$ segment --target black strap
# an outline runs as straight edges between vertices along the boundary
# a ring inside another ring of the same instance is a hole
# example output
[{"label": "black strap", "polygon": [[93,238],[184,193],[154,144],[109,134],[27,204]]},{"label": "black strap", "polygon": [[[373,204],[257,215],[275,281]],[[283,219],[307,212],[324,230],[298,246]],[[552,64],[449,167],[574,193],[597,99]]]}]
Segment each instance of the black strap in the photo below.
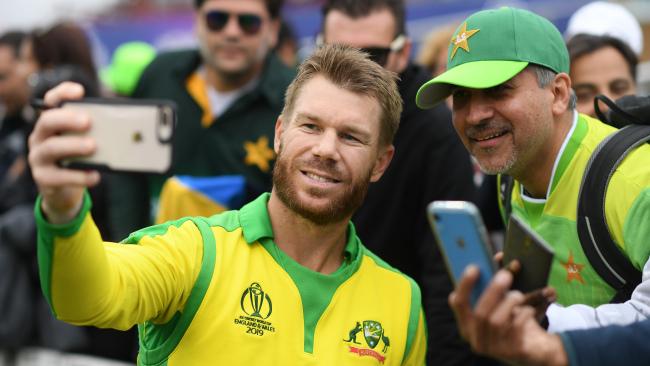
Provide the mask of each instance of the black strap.
[{"label": "black strap", "polygon": [[603,280],[618,291],[612,302],[621,302],[629,299],[633,290],[641,282],[641,272],[633,266],[629,260],[620,250],[611,237],[605,217],[605,199],[607,187],[613,173],[621,162],[632,150],[650,139],[650,126],[630,125],[609,136],[601,142],[590,158],[585,171],[578,201],[577,220],[578,235],[584,252],[592,266]]}]

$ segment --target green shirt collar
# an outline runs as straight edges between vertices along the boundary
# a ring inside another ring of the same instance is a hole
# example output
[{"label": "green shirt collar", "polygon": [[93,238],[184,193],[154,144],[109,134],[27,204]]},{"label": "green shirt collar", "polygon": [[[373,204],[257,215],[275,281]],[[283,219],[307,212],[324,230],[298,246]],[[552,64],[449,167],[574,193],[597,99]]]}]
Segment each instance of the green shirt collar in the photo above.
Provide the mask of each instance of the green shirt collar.
[{"label": "green shirt collar", "polygon": [[[263,193],[259,197],[242,207],[239,212],[239,217],[244,237],[247,243],[251,244],[256,242],[263,238],[268,238],[273,239],[274,237],[267,206],[270,197],[270,193]],[[347,243],[344,250],[344,256],[346,260],[353,261],[357,259],[359,252],[359,239],[357,238],[356,231],[352,222],[348,222]]]}]

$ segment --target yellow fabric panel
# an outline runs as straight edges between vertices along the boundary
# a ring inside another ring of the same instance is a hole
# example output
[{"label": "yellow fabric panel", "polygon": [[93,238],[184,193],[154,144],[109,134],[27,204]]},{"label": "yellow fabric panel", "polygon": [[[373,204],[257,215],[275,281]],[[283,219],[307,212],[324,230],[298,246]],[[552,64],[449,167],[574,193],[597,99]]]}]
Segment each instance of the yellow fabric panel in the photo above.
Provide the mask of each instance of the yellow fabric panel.
[{"label": "yellow fabric panel", "polygon": [[626,221],[626,216],[635,200],[643,189],[647,189],[650,181],[650,162],[647,158],[650,154],[650,145],[644,144],[625,158],[613,176],[609,184],[605,202],[606,212],[606,220],[616,242],[624,248],[623,231],[623,225]]},{"label": "yellow fabric panel", "polygon": [[135,324],[151,319],[162,322],[168,321],[185,303],[201,266],[202,248],[202,239],[196,226],[189,220],[179,228],[171,226],[165,235],[153,237],[144,237],[138,245],[131,245],[103,242],[91,216],[87,215],[80,229],[76,234],[66,238],[55,237],[52,270],[52,305],[60,319],[78,325],[92,325],[126,330]]},{"label": "yellow fabric panel", "polygon": [[200,107],[203,111],[203,115],[201,121],[202,126],[207,128],[214,122],[207,92],[207,85],[206,83],[198,72],[194,72],[186,79],[186,88],[188,92]]},{"label": "yellow fabric panel", "polygon": [[[378,266],[368,257],[364,257],[358,271],[337,289],[328,307],[320,318],[314,334],[314,349],[312,354],[304,352],[304,318],[299,291],[288,274],[259,243],[248,244],[242,240],[240,229],[230,232],[218,227],[213,227],[217,246],[217,256],[213,278],[205,297],[186,333],[168,359],[168,365],[246,365],[255,364],[274,365],[381,365],[377,357],[385,357],[383,365],[392,366],[402,365],[409,321],[411,288],[408,280],[401,275]],[[357,322],[380,321],[389,346],[380,341],[372,350],[366,343],[362,330],[357,336],[358,345],[344,341]],[[425,346],[423,318],[420,318],[418,333],[414,341],[409,365],[422,364]],[[264,293],[256,299],[264,298],[260,310],[261,318],[249,315],[253,310],[249,290],[257,284]],[[351,352],[351,347],[362,349],[364,353],[374,353],[375,357]],[[264,362],[260,363],[260,355],[264,355]]]},{"label": "yellow fabric panel", "polygon": [[414,340],[411,346],[410,352],[403,364],[405,366],[420,366],[425,364],[425,360],[427,348],[426,327],[424,315],[424,311],[420,311],[417,332]]},{"label": "yellow fabric panel", "polygon": [[166,180],[162,188],[160,195],[159,206],[156,218],[156,223],[158,224],[185,217],[208,217],[222,212],[227,209],[220,205],[208,197],[183,185],[177,178],[173,177]]}]

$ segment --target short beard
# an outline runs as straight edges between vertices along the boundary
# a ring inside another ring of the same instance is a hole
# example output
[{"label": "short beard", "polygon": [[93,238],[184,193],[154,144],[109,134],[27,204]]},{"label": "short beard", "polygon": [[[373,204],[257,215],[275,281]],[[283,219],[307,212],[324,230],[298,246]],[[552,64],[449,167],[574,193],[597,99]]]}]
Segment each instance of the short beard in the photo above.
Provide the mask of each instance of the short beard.
[{"label": "short beard", "polygon": [[509,174],[516,163],[518,158],[518,155],[516,151],[513,151],[504,164],[502,164],[499,166],[486,166],[482,164],[478,158],[474,158],[478,164],[481,171],[485,174],[491,175],[502,174]]},{"label": "short beard", "polygon": [[[350,217],[361,205],[365,199],[370,181],[371,171],[366,177],[350,187],[346,188],[345,192],[341,195],[332,199],[327,206],[321,209],[315,209],[303,204],[299,200],[295,187],[291,184],[288,163],[279,151],[273,172],[273,186],[278,197],[283,204],[299,216],[319,226],[323,226],[342,221]],[[330,164],[318,158],[314,158],[313,164]]]}]

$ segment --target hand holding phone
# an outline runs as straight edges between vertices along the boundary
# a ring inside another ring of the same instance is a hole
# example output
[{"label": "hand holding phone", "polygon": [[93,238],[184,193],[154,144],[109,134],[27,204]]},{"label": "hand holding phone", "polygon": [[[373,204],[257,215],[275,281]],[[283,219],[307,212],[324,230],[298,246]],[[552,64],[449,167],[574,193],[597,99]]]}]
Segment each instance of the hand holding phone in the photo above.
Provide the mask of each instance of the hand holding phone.
[{"label": "hand holding phone", "polygon": [[475,265],[479,268],[480,275],[472,291],[471,304],[474,305],[496,271],[496,266],[493,260],[493,251],[487,239],[487,233],[479,212],[475,205],[470,202],[462,201],[434,201],[427,207],[427,214],[434,233],[450,274],[455,285],[457,285],[465,270],[470,264]]}]

